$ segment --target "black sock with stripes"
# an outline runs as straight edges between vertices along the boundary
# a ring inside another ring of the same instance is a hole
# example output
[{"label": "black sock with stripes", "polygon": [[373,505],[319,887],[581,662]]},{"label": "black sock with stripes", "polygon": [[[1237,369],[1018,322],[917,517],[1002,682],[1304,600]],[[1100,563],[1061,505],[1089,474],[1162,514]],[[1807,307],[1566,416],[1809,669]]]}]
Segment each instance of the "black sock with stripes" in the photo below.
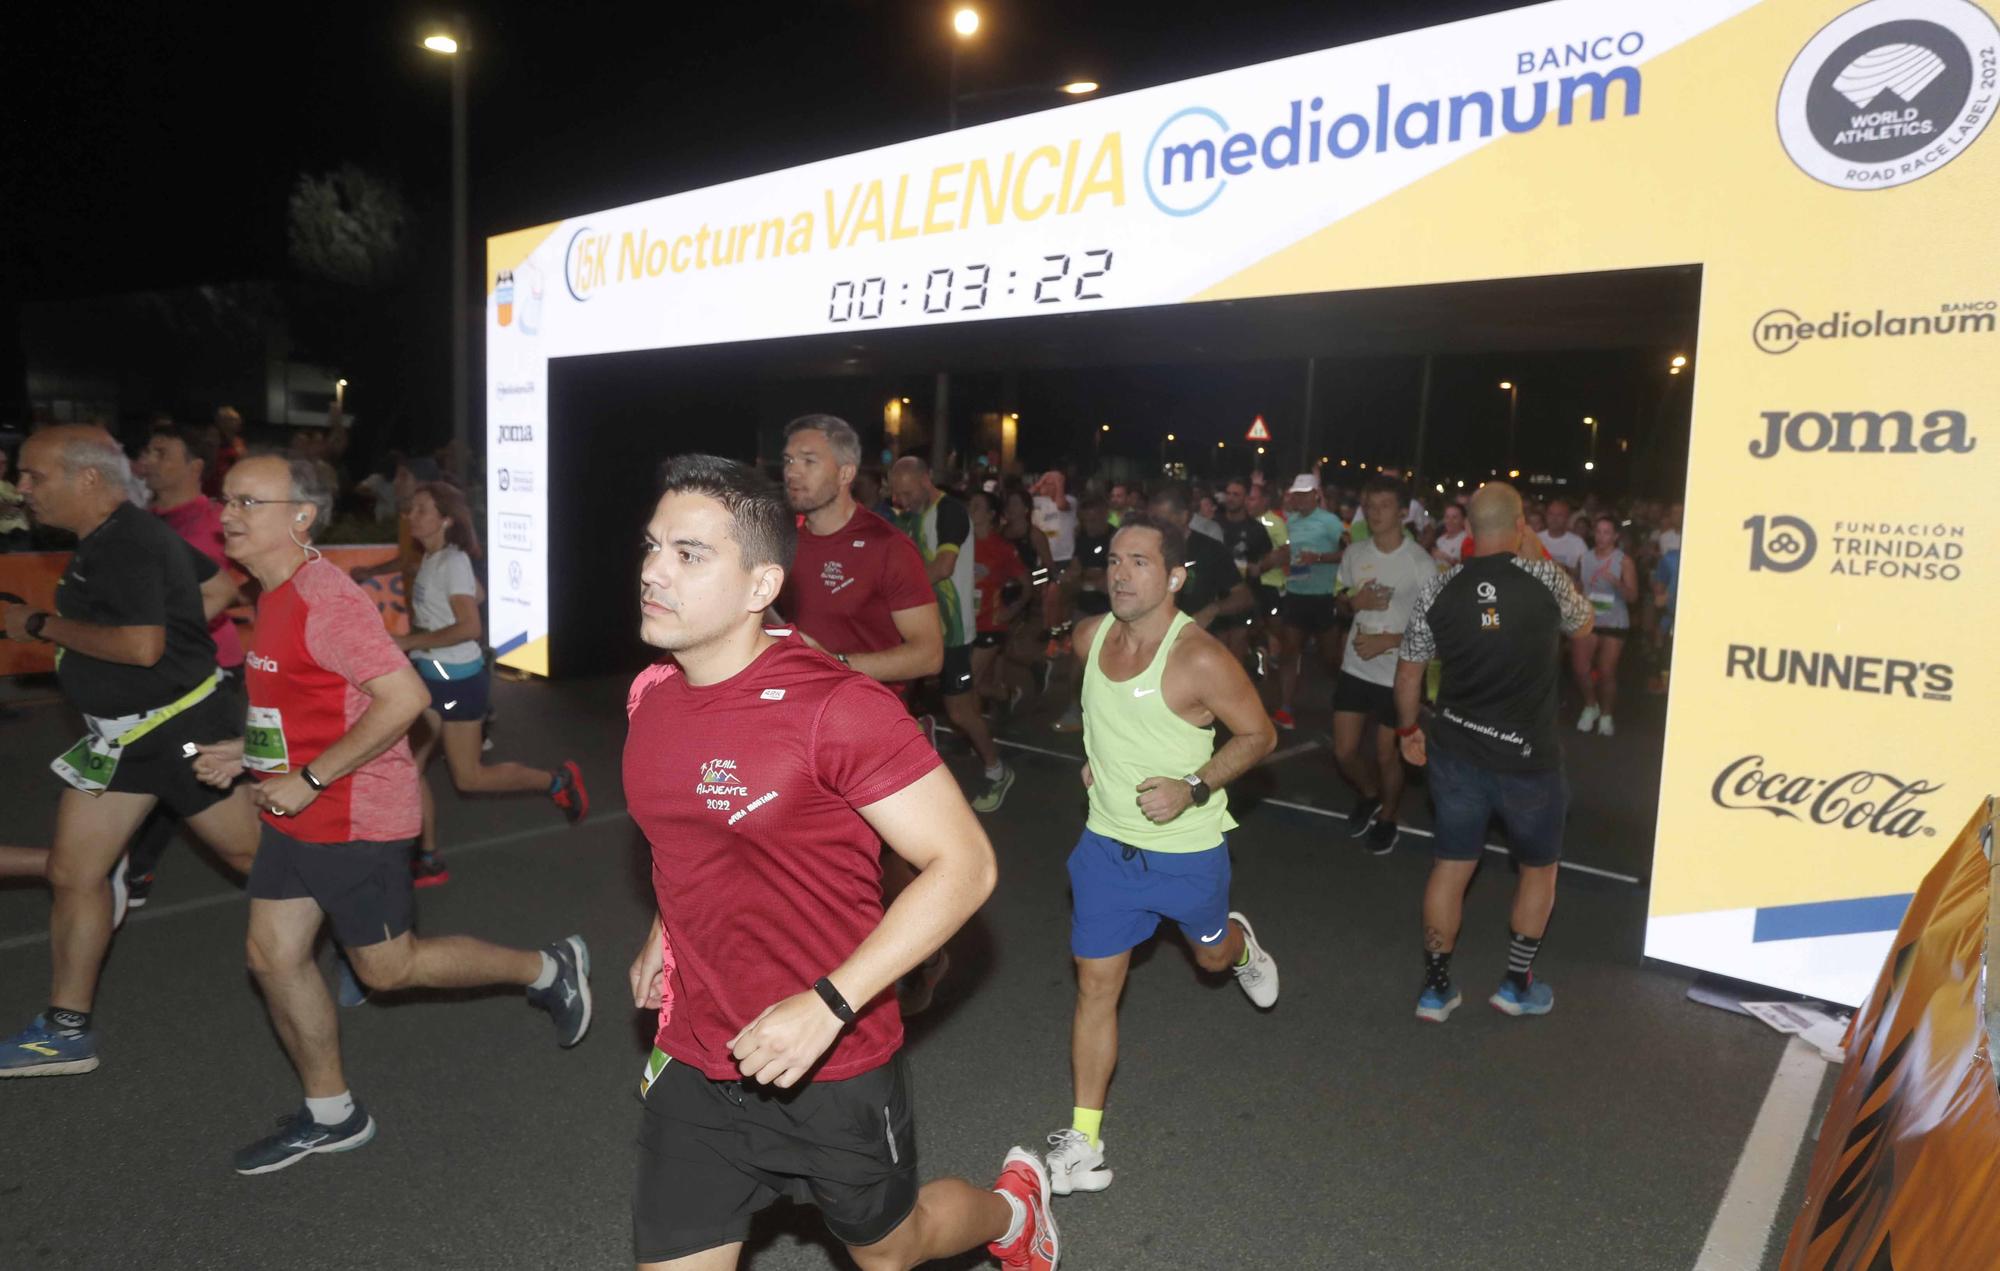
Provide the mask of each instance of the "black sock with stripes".
[{"label": "black sock with stripes", "polygon": [[1451,951],[1437,952],[1425,951],[1425,988],[1436,990],[1440,995],[1448,995],[1452,989],[1449,968]]},{"label": "black sock with stripes", "polygon": [[1531,938],[1513,931],[1510,941],[1508,964],[1508,978],[1518,990],[1525,990],[1533,981],[1532,965],[1542,942],[1542,938]]}]

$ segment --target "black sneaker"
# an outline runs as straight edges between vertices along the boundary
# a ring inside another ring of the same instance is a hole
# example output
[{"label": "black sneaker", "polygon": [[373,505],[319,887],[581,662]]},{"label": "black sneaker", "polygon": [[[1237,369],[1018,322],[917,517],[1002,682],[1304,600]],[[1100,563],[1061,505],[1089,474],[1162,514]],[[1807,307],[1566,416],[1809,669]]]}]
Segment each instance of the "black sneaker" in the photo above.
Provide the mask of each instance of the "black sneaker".
[{"label": "black sneaker", "polygon": [[1359,838],[1370,830],[1375,815],[1382,806],[1380,798],[1363,797],[1357,800],[1348,816],[1349,836]]},{"label": "black sneaker", "polygon": [[449,882],[451,877],[449,868],[438,854],[418,851],[412,854],[411,863],[412,885],[417,888],[426,888],[442,885]]},{"label": "black sneaker", "polygon": [[125,884],[128,892],[127,909],[134,910],[144,907],[150,899],[150,892],[155,881],[155,875],[149,872],[143,875],[134,875],[128,871],[125,876]]},{"label": "black sneaker", "polygon": [[1367,829],[1365,846],[1372,855],[1386,855],[1393,850],[1400,838],[1400,829],[1396,822],[1386,819],[1377,819]]},{"label": "black sneaker", "polygon": [[559,1045],[565,1048],[573,1047],[581,1041],[587,1032],[592,1018],[592,999],[589,982],[589,955],[587,946],[580,936],[574,935],[544,947],[542,951],[556,961],[556,979],[545,989],[529,989],[526,996],[530,1004],[549,1012],[556,1027]]},{"label": "black sneaker", "polygon": [[363,1146],[374,1137],[376,1126],[358,1100],[352,1114],[339,1125],[330,1126],[317,1123],[305,1107],[278,1119],[278,1131],[239,1150],[234,1155],[234,1170],[241,1175],[266,1174],[286,1168],[312,1154],[344,1152]]}]

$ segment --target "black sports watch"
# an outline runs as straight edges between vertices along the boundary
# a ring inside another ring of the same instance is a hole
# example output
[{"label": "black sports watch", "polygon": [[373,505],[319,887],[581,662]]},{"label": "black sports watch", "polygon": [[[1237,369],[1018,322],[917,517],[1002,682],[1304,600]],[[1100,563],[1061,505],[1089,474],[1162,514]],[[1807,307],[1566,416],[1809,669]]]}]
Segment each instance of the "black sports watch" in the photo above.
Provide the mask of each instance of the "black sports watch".
[{"label": "black sports watch", "polygon": [[1182,779],[1191,787],[1193,805],[1199,807],[1205,806],[1212,792],[1207,783],[1196,774],[1189,774]]},{"label": "black sports watch", "polygon": [[308,786],[316,792],[322,792],[327,788],[325,783],[315,774],[311,770],[309,764],[301,767],[299,774]]},{"label": "black sports watch", "polygon": [[24,631],[30,638],[40,641],[46,641],[43,631],[46,623],[52,615],[45,611],[35,611],[24,621]]},{"label": "black sports watch", "polygon": [[843,1024],[850,1025],[856,1021],[854,1011],[844,997],[828,978],[823,976],[816,981],[812,987],[829,1009],[840,1019]]}]

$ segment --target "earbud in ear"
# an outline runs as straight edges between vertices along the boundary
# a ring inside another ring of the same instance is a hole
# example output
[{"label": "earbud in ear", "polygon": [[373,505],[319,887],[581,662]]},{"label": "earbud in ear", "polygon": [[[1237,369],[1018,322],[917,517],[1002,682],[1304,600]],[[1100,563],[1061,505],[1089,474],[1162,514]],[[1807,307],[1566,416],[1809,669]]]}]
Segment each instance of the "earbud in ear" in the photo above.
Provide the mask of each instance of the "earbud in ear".
[{"label": "earbud in ear", "polygon": [[1178,591],[1181,585],[1181,580],[1170,580],[1169,587],[1171,591]]},{"label": "earbud in ear", "polygon": [[308,519],[308,514],[304,513],[300,513],[295,516],[295,521],[303,522]]}]

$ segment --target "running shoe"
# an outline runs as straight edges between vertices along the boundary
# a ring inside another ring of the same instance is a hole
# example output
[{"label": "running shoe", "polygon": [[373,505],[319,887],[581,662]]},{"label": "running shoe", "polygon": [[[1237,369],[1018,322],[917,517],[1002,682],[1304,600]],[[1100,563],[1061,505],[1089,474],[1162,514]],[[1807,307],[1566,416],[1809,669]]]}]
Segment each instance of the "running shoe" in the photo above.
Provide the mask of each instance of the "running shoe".
[{"label": "running shoe", "polygon": [[1612,716],[1605,714],[1600,717],[1597,724],[1597,734],[1604,737],[1611,737],[1615,735],[1615,728]]},{"label": "running shoe", "polygon": [[948,970],[950,960],[947,952],[941,948],[900,980],[898,984],[899,1010],[903,1017],[915,1016],[928,1009],[933,1002],[936,988]]},{"label": "running shoe", "polygon": [[1082,730],[1083,724],[1080,706],[1072,702],[1052,726],[1055,731],[1062,733],[1076,733]]},{"label": "running shoe", "polygon": [[336,999],[342,1008],[353,1008],[366,1004],[372,991],[360,981],[344,949],[335,945]]},{"label": "running shoe", "polygon": [[988,780],[982,790],[972,801],[971,805],[976,812],[990,813],[998,810],[1015,781],[1016,775],[1011,766],[1003,764],[1000,776]]},{"label": "running shoe", "polygon": [[1272,714],[1273,723],[1281,730],[1290,731],[1294,730],[1297,725],[1291,711],[1280,709]]},{"label": "running shoe", "polygon": [[1276,1003],[1279,995],[1279,975],[1275,960],[1266,952],[1258,941],[1251,925],[1241,912],[1232,911],[1228,916],[1242,928],[1246,950],[1249,955],[1247,963],[1233,967],[1232,972],[1248,998],[1259,1008],[1268,1009]]},{"label": "running shoe", "polygon": [[1365,846],[1371,854],[1379,856],[1388,854],[1393,851],[1400,837],[1400,829],[1396,822],[1378,817],[1369,827],[1365,836]]},{"label": "running shoe", "polygon": [[358,1100],[351,1115],[338,1125],[323,1125],[314,1120],[309,1110],[302,1105],[296,1112],[279,1118],[277,1131],[238,1150],[234,1155],[234,1172],[246,1176],[270,1173],[286,1168],[313,1154],[351,1151],[364,1145],[375,1136],[375,1123]]},{"label": "running shoe", "polygon": [[1450,1014],[1462,1004],[1462,994],[1455,986],[1447,991],[1441,992],[1435,988],[1427,986],[1421,993],[1416,1009],[1417,1018],[1432,1022],[1444,1023]]},{"label": "running shoe", "polygon": [[1044,1166],[1027,1150],[1016,1147],[1009,1150],[994,1189],[1017,1200],[1025,1208],[1026,1216],[1021,1232],[1012,1243],[1004,1245],[997,1241],[989,1243],[988,1249],[1008,1271],[1057,1271],[1060,1257],[1058,1229],[1049,1206],[1050,1178]]},{"label": "running shoe", "polygon": [[1347,817],[1350,837],[1359,838],[1368,832],[1376,814],[1382,806],[1381,799],[1363,796],[1357,800]]},{"label": "running shoe", "polygon": [[561,812],[572,827],[579,824],[588,816],[589,800],[580,769],[573,760],[565,760],[556,774],[556,784],[548,796]]},{"label": "running shoe", "polygon": [[1051,1134],[1047,1137],[1051,1148],[1044,1159],[1053,1194],[1064,1196],[1077,1192],[1097,1192],[1108,1188],[1113,1179],[1113,1171],[1104,1167],[1103,1143],[1092,1146],[1089,1136],[1071,1127]]},{"label": "running shoe", "polygon": [[1526,989],[1517,988],[1512,979],[1505,979],[1489,1000],[1490,1004],[1507,1015],[1518,1017],[1528,1015],[1544,1015],[1551,1012],[1554,994],[1549,985],[1540,979],[1531,980]]},{"label": "running shoe", "polygon": [[129,857],[121,856],[109,875],[112,898],[112,928],[114,932],[121,928],[128,914],[130,906],[130,895],[126,873]]},{"label": "running shoe", "polygon": [[581,936],[573,935],[544,947],[542,951],[556,962],[556,979],[545,989],[528,989],[526,998],[532,1005],[549,1012],[556,1026],[559,1045],[565,1048],[573,1047],[581,1041],[587,1032],[592,1019],[592,999],[589,982],[589,955],[587,946]]},{"label": "running shoe", "polygon": [[1585,706],[1579,715],[1576,726],[1578,733],[1589,733],[1598,722],[1601,712],[1599,707],[1593,704]]},{"label": "running shoe", "polygon": [[134,910],[144,907],[150,898],[150,892],[155,880],[155,874],[150,872],[143,875],[132,876],[128,869],[124,876],[124,880],[128,896],[127,905],[129,910]]},{"label": "running shoe", "polygon": [[92,1030],[69,1032],[56,1029],[44,1015],[38,1015],[27,1028],[0,1042],[0,1078],[77,1075],[95,1070],[99,1064]]},{"label": "running shoe", "polygon": [[411,862],[412,886],[419,888],[438,886],[450,882],[449,868],[438,854],[418,851],[412,854]]}]

